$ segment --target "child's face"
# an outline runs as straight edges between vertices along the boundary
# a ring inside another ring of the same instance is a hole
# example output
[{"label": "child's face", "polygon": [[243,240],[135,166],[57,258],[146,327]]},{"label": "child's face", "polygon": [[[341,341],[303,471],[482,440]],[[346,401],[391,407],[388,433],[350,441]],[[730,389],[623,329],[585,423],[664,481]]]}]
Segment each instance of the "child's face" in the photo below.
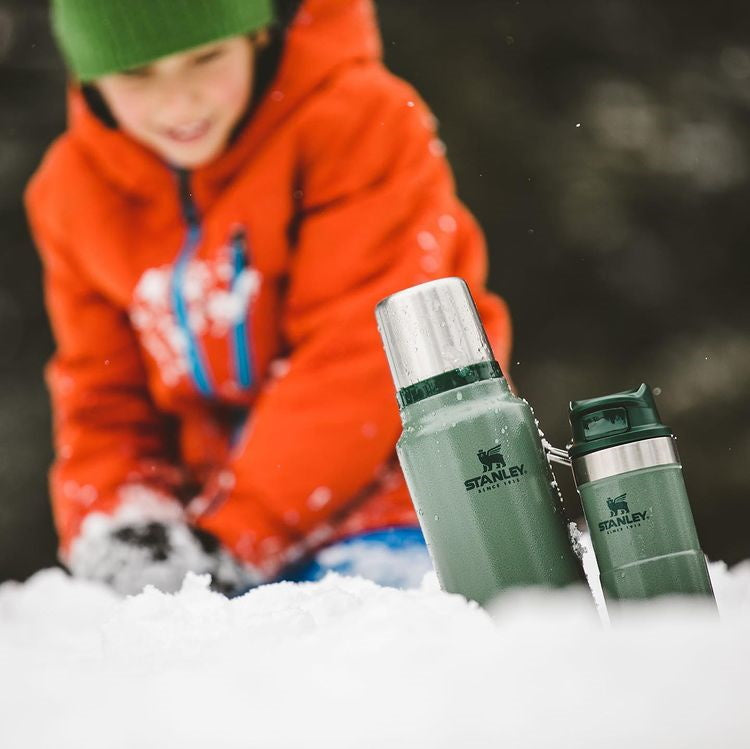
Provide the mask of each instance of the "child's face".
[{"label": "child's face", "polygon": [[226,146],[232,132],[249,105],[254,73],[253,43],[247,36],[238,36],[165,57],[144,67],[102,77],[96,81],[96,85],[122,130],[133,138],[154,151],[172,166],[189,169],[204,165],[220,154]]}]

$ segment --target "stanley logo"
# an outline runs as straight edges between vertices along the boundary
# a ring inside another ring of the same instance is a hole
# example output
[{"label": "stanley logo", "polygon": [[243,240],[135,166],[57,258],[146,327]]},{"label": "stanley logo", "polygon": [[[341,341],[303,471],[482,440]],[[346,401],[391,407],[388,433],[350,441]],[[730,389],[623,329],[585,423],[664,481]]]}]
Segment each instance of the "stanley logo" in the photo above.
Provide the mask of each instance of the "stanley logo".
[{"label": "stanley logo", "polygon": [[464,481],[466,491],[478,490],[478,492],[487,491],[499,485],[506,484],[510,482],[517,483],[521,476],[525,475],[525,469],[524,464],[507,466],[505,458],[502,454],[500,445],[487,450],[478,449],[477,456],[483,468],[483,474]]},{"label": "stanley logo", "polygon": [[600,532],[605,532],[608,534],[628,528],[638,527],[640,523],[648,518],[648,511],[630,512],[629,504],[626,500],[627,493],[624,493],[614,498],[609,498],[605,501],[610,512],[610,517],[603,521],[599,522],[598,527]]}]

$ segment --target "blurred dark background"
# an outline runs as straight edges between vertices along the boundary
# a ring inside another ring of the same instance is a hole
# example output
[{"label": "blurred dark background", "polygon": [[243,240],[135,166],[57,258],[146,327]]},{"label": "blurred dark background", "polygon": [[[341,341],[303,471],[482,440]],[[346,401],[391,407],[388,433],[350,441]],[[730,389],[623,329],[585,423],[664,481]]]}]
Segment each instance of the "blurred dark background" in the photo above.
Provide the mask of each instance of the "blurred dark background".
[{"label": "blurred dark background", "polygon": [[[676,431],[699,533],[707,555],[733,563],[750,556],[750,492],[745,471],[750,454],[750,264],[747,257],[750,234],[750,6],[741,2],[649,2],[645,0],[379,0],[387,62],[393,71],[414,83],[438,116],[461,196],[478,217],[487,234],[491,256],[490,286],[509,301],[515,321],[514,380],[521,393],[531,402],[551,442],[562,446],[568,439],[567,402],[650,383],[656,390],[662,416]],[[0,0],[0,465],[0,579],[20,579],[55,562],[55,539],[48,508],[46,471],[51,458],[49,408],[41,370],[53,346],[43,308],[39,264],[28,235],[21,203],[22,189],[50,141],[64,129],[64,72],[47,30],[46,0]],[[559,473],[572,515],[579,512],[571,481]]]}]

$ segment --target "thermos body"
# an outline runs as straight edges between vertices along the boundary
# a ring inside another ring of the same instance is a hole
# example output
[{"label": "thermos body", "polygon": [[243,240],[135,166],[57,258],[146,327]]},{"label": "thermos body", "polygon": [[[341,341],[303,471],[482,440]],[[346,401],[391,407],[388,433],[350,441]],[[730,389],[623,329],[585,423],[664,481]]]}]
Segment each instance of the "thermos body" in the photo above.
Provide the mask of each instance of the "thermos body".
[{"label": "thermos body", "polygon": [[[705,559],[699,543],[673,438],[659,437],[654,439],[615,447],[577,459],[574,466],[584,510],[599,568],[603,592],[611,599],[648,598],[664,594],[711,594],[712,590]],[[624,473],[618,472],[624,464],[629,467]]]},{"label": "thermos body", "polygon": [[535,585],[560,586],[583,580],[582,568],[570,545],[560,502],[530,406],[511,393],[493,354],[466,283],[458,278],[444,278],[407,289],[383,300],[377,305],[376,316],[396,389],[403,427],[396,449],[442,588],[483,603],[509,587]]},{"label": "thermos body", "polygon": [[504,378],[477,382],[427,398],[402,409],[404,429],[396,449],[442,588],[484,603],[503,590],[516,586],[544,585],[558,587],[582,580],[580,565],[572,551],[562,510],[530,407],[510,391]]},{"label": "thermos body", "polygon": [[713,593],[705,558],[701,549],[688,498],[675,441],[670,429],[661,422],[650,388],[644,384],[635,390],[571,403],[571,422],[575,439],[569,449],[575,478],[598,564],[603,592],[608,601],[649,598],[667,594],[691,595],[712,597]]}]

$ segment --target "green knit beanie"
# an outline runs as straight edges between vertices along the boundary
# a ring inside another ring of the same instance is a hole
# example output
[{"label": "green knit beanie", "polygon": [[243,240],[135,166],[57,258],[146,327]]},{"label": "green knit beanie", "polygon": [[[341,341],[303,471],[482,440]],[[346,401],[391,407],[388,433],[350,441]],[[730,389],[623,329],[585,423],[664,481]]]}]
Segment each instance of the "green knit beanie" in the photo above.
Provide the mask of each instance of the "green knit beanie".
[{"label": "green knit beanie", "polygon": [[162,57],[225,38],[257,30],[275,21],[272,0],[52,0],[52,23],[55,36],[71,70],[82,83],[101,76],[148,64]]}]

